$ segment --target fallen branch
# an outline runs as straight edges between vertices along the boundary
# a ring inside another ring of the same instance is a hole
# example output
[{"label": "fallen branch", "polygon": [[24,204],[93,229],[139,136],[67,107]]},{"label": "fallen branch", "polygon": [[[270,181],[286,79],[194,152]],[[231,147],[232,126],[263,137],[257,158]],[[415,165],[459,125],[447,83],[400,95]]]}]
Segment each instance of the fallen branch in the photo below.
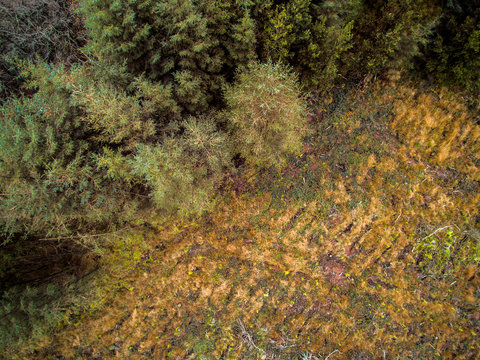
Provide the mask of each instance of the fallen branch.
[{"label": "fallen branch", "polygon": [[447,228],[449,228],[453,226],[449,225],[447,226],[446,226],[439,228],[429,235],[423,238],[421,241],[425,240],[430,237],[434,235],[438,232]]},{"label": "fallen branch", "polygon": [[263,355],[265,355],[265,350],[262,349],[257,346],[254,342],[252,335],[250,335],[242,321],[238,319],[237,322],[241,333],[238,335],[240,339],[248,345],[250,349],[255,349],[261,353]]},{"label": "fallen branch", "polygon": [[325,359],[326,360],[328,360],[330,356],[337,352],[339,352],[339,350],[337,349],[335,350],[328,355]]}]

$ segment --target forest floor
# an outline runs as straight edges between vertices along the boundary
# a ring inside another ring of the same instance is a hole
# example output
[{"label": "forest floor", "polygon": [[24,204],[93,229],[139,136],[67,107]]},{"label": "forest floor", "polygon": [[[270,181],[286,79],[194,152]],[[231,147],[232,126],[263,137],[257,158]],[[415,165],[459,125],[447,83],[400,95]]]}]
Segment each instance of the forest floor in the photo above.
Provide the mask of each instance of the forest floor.
[{"label": "forest floor", "polygon": [[[313,112],[310,121],[315,131],[307,141],[303,150],[283,172],[240,170],[225,181],[221,199],[207,215],[190,219],[148,220],[148,227],[139,227],[124,235],[103,259],[105,279],[102,306],[76,318],[23,357],[35,359],[419,359],[476,359],[480,351],[480,300],[478,202],[480,196],[477,143],[478,127],[458,99],[429,90],[414,90],[406,86],[368,83],[349,91],[340,91],[325,101],[311,100]],[[469,139],[463,135],[467,126]]]}]

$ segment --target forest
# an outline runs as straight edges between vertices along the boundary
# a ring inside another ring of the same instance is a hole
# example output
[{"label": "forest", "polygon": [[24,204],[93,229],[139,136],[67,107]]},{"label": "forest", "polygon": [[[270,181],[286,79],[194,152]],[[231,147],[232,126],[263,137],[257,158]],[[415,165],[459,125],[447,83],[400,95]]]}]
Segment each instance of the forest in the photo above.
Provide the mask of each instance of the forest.
[{"label": "forest", "polygon": [[478,359],[480,347],[480,0],[0,0],[0,359],[261,359],[265,360],[404,359]]}]

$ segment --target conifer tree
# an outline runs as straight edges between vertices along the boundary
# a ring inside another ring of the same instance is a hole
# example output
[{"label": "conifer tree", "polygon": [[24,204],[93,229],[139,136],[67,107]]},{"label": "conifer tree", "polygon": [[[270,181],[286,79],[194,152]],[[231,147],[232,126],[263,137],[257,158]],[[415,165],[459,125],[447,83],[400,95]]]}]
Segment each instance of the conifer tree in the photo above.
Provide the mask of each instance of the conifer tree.
[{"label": "conifer tree", "polygon": [[42,63],[36,65],[20,62],[20,69],[29,79],[29,85],[37,90],[33,95],[10,99],[0,110],[0,169],[3,175],[0,179],[0,213],[0,227],[3,235],[26,234],[64,236],[79,231],[88,231],[115,224],[130,217],[135,211],[138,191],[150,192],[154,205],[159,209],[192,213],[207,208],[223,168],[229,164],[230,157],[226,135],[217,130],[214,116],[181,120],[181,109],[173,99],[172,86],[152,82],[142,77],[131,79],[129,86],[117,86],[128,79],[120,67],[111,67],[100,62],[71,67],[68,71],[62,67],[52,67]]},{"label": "conifer tree", "polygon": [[69,89],[65,86],[64,79],[66,74],[64,68],[53,68],[45,64],[28,66],[26,71],[30,73],[30,85],[38,90],[32,97],[25,96],[8,100],[0,110],[0,170],[2,174],[0,185],[2,196],[0,197],[1,231],[8,238],[13,234],[60,235],[69,234],[73,231],[84,231],[93,227],[103,225],[114,218],[121,208],[125,209],[132,204],[127,204],[121,190],[121,184],[105,183],[103,173],[97,171],[93,156],[97,144],[94,139],[95,131],[87,126],[81,119],[81,108],[76,105]]},{"label": "conifer tree", "polygon": [[246,158],[247,163],[264,167],[273,166],[279,169],[285,164],[288,156],[297,153],[301,150],[303,137],[307,134],[305,115],[305,105],[296,76],[286,65],[269,63],[263,64],[255,62],[250,64],[248,68],[238,72],[235,83],[226,87],[225,94],[227,109],[224,115],[230,124],[236,151]]},{"label": "conifer tree", "polygon": [[18,75],[10,65],[8,58],[19,58],[25,60],[36,61],[37,57],[46,62],[63,62],[70,63],[78,61],[81,57],[78,49],[85,40],[85,34],[76,18],[67,1],[59,0],[38,0],[34,1],[14,0],[10,1],[1,1],[0,7],[0,98],[17,93],[21,90]]},{"label": "conifer tree", "polygon": [[263,57],[291,64],[300,75],[303,83],[317,88],[326,89],[331,86],[338,75],[339,60],[351,46],[351,32],[353,22],[349,22],[340,16],[340,12],[348,10],[347,2],[342,1],[341,5],[332,3],[328,1],[320,4],[316,4],[310,0],[291,0],[283,4],[280,4],[270,10],[269,16],[264,25],[263,48]]},{"label": "conifer tree", "polygon": [[342,59],[342,73],[349,79],[358,79],[367,74],[377,74],[389,69],[403,69],[413,67],[412,58],[419,53],[420,46],[425,43],[432,28],[437,11],[434,0],[363,0],[353,7],[348,16],[354,21],[353,30],[353,47]]},{"label": "conifer tree", "polygon": [[181,137],[177,134],[167,135],[161,143],[155,145],[139,144],[136,154],[129,162],[132,168],[131,172],[132,176],[146,183],[150,190],[150,195],[154,203],[158,208],[188,214],[201,212],[209,207],[216,181],[220,178],[223,168],[230,163],[227,136],[216,129],[215,121],[211,118],[196,119],[192,117],[180,124],[179,129],[182,133]]},{"label": "conifer tree", "polygon": [[459,85],[474,93],[480,93],[480,1],[476,0],[457,0],[447,2],[442,9],[442,13],[428,44],[426,46],[421,60],[430,75],[448,84]]},{"label": "conifer tree", "polygon": [[218,101],[221,88],[229,74],[237,66],[253,58],[255,43],[253,22],[250,17],[248,7],[237,5],[235,1],[204,0],[200,1],[184,0],[163,0],[159,1],[141,0],[86,0],[84,11],[86,18],[86,25],[92,38],[89,48],[91,52],[108,61],[119,63],[125,62],[129,72],[135,75],[144,75],[151,80],[172,86],[174,97],[183,110],[188,113],[205,112],[210,104]]}]

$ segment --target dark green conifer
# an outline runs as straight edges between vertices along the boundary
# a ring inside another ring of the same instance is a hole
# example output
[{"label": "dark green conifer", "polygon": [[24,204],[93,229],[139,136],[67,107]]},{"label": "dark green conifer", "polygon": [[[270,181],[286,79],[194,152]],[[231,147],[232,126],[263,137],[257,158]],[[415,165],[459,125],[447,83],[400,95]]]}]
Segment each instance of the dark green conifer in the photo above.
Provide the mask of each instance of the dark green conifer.
[{"label": "dark green conifer", "polygon": [[446,2],[442,10],[442,13],[428,44],[425,48],[422,60],[429,74],[434,77],[448,84],[459,85],[474,93],[480,93],[480,1],[476,0],[458,0]]},{"label": "dark green conifer", "polygon": [[73,229],[85,229],[85,223],[100,223],[114,210],[113,206],[114,200],[106,195],[117,185],[103,186],[101,179],[95,173],[91,155],[92,146],[89,131],[79,119],[79,110],[72,102],[69,91],[62,84],[61,77],[62,69],[53,69],[45,65],[39,65],[31,69],[35,78],[34,85],[39,88],[32,97],[13,98],[6,102],[0,110],[0,171],[2,175],[0,185],[2,194],[0,201],[2,233],[7,236],[17,233],[32,233],[48,235],[68,234]]},{"label": "dark green conifer", "polygon": [[119,63],[125,63],[129,72],[135,75],[142,75],[151,80],[172,86],[174,97],[183,110],[189,113],[205,112],[210,104],[218,102],[220,91],[230,73],[239,65],[244,64],[253,58],[255,45],[254,24],[250,17],[248,7],[239,6],[233,1],[205,0],[201,1],[183,0],[164,0],[160,1],[140,0],[123,1],[119,0],[86,0],[84,11],[86,18],[86,25],[92,37],[89,47],[91,52],[108,61]]},{"label": "dark green conifer", "polygon": [[235,151],[241,154],[249,164],[265,167],[271,166],[279,168],[285,165],[288,156],[298,154],[302,147],[302,139],[308,132],[305,115],[305,104],[296,75],[292,73],[290,67],[280,64],[268,63],[264,64],[253,62],[245,69],[238,72],[235,83],[225,88],[225,96],[227,109],[224,115],[231,127]]},{"label": "dark green conifer", "polygon": [[427,38],[433,26],[437,10],[433,0],[362,0],[355,5],[348,16],[354,21],[353,31],[353,46],[348,54],[342,58],[343,67],[342,72],[348,79],[357,80],[368,74],[377,74],[390,69],[399,70],[409,68],[413,65],[412,58],[419,53],[420,45],[427,43]]},{"label": "dark green conifer", "polygon": [[268,58],[286,63],[291,64],[300,75],[303,83],[317,88],[326,89],[331,86],[338,75],[339,61],[347,50],[351,48],[351,37],[352,23],[339,15],[348,9],[346,2],[341,2],[344,7],[328,2],[317,4],[309,0],[291,0],[273,8],[269,13],[269,17],[264,25],[263,40],[263,58]]}]

